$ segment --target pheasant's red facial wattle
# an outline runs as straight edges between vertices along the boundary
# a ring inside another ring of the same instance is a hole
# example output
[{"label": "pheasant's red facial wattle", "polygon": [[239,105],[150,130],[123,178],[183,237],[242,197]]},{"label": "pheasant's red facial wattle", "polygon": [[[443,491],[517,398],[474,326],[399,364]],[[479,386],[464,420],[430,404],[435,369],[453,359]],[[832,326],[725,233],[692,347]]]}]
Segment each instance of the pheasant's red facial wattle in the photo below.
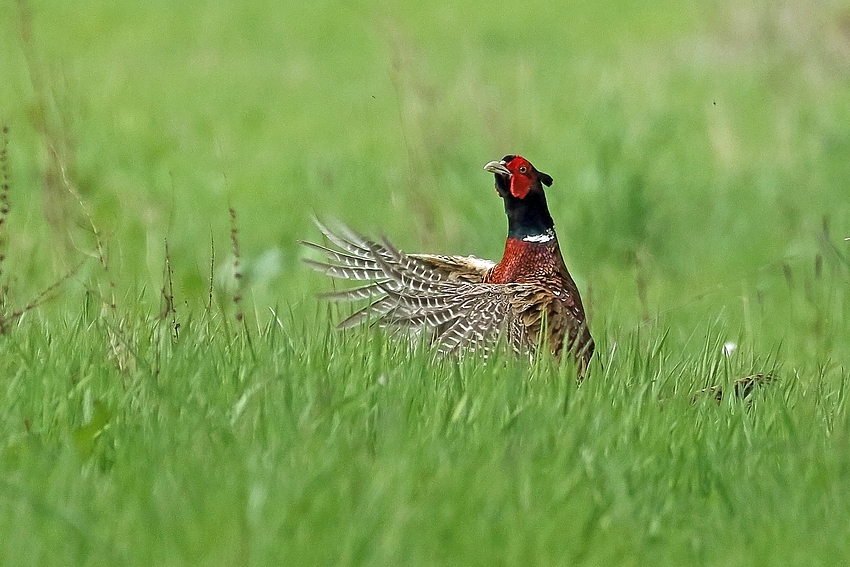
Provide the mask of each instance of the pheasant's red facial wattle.
[{"label": "pheasant's red facial wattle", "polygon": [[506,164],[506,168],[511,172],[510,189],[512,195],[519,199],[524,199],[530,191],[533,180],[533,169],[530,163],[520,156],[517,156]]},{"label": "pheasant's red facial wattle", "polygon": [[512,195],[517,198],[521,199],[525,198],[529,191],[531,185],[530,180],[524,177],[513,175],[511,178],[510,190]]}]

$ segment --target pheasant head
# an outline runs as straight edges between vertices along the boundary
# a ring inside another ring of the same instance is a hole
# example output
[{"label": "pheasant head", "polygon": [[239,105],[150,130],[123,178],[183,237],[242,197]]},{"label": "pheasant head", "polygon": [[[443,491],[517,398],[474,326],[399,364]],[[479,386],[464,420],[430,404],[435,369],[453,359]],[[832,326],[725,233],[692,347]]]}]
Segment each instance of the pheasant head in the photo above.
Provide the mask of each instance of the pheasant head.
[{"label": "pheasant head", "polygon": [[543,186],[552,186],[553,180],[548,174],[538,171],[527,159],[517,155],[508,155],[499,161],[491,161],[484,166],[485,170],[494,174],[496,191],[504,201],[509,226],[508,237],[522,239],[542,235],[553,231],[554,224],[547,205]]}]

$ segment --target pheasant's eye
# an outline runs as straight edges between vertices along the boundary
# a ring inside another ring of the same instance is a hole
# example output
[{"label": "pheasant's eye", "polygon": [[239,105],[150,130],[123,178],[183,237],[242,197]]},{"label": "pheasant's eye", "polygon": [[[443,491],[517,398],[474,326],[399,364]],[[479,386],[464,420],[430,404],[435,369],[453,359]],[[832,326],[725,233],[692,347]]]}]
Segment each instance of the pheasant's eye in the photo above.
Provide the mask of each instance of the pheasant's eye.
[{"label": "pheasant's eye", "polygon": [[524,166],[520,166],[519,171],[519,172],[524,174],[525,173],[527,172],[527,167],[523,165]]}]

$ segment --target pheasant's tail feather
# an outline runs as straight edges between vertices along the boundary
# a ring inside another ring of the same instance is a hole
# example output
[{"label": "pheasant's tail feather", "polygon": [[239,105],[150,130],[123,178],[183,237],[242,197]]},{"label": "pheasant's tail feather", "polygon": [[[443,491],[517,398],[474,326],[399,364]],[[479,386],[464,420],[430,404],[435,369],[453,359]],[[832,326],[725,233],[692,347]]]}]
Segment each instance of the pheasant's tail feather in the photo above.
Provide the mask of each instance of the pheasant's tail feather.
[{"label": "pheasant's tail feather", "polygon": [[308,259],[303,259],[304,263],[316,271],[335,278],[358,280],[374,280],[381,277],[383,271],[378,268],[365,268],[320,262]]},{"label": "pheasant's tail feather", "polygon": [[322,299],[334,302],[348,302],[366,299],[372,299],[376,300],[382,297],[384,293],[378,282],[371,282],[364,286],[338,291],[321,293],[316,296]]},{"label": "pheasant's tail feather", "polygon": [[383,297],[364,306],[338,324],[337,328],[342,329],[351,328],[367,322],[373,323],[380,323],[384,318],[386,314],[392,310],[394,306],[392,301],[388,297]]},{"label": "pheasant's tail feather", "polygon": [[331,263],[340,264],[352,267],[358,268],[377,269],[376,263],[370,259],[362,256],[333,250],[324,246],[307,241],[298,241],[303,245],[319,252],[324,255],[327,261]]},{"label": "pheasant's tail feather", "polygon": [[367,241],[340,223],[336,223],[336,233],[318,220],[314,218],[314,222],[324,236],[334,245],[347,252],[363,258],[368,258],[369,251]]}]

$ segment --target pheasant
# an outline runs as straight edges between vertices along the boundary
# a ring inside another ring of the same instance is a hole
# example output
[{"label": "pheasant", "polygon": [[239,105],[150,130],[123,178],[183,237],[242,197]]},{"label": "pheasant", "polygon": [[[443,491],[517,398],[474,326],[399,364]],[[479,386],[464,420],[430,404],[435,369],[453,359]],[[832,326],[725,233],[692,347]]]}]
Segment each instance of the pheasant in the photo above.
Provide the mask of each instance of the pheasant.
[{"label": "pheasant", "polygon": [[301,243],[321,253],[324,261],[304,260],[313,268],[331,277],[365,281],[361,287],[323,294],[324,298],[335,301],[367,300],[367,304],[339,324],[340,329],[368,322],[385,326],[426,330],[437,349],[444,354],[475,350],[487,353],[503,340],[517,352],[532,356],[541,346],[560,359],[565,348],[576,361],[579,380],[583,377],[595,349],[578,290],[564,263],[542,186],[552,186],[552,177],[539,171],[524,157],[509,154],[501,160],[488,162],[483,168],[494,175],[497,194],[503,199],[508,220],[508,233],[503,257],[498,263],[473,257],[403,253],[386,239],[376,242],[363,237],[341,225],[332,230],[316,221],[318,227],[335,249],[308,242]]}]

